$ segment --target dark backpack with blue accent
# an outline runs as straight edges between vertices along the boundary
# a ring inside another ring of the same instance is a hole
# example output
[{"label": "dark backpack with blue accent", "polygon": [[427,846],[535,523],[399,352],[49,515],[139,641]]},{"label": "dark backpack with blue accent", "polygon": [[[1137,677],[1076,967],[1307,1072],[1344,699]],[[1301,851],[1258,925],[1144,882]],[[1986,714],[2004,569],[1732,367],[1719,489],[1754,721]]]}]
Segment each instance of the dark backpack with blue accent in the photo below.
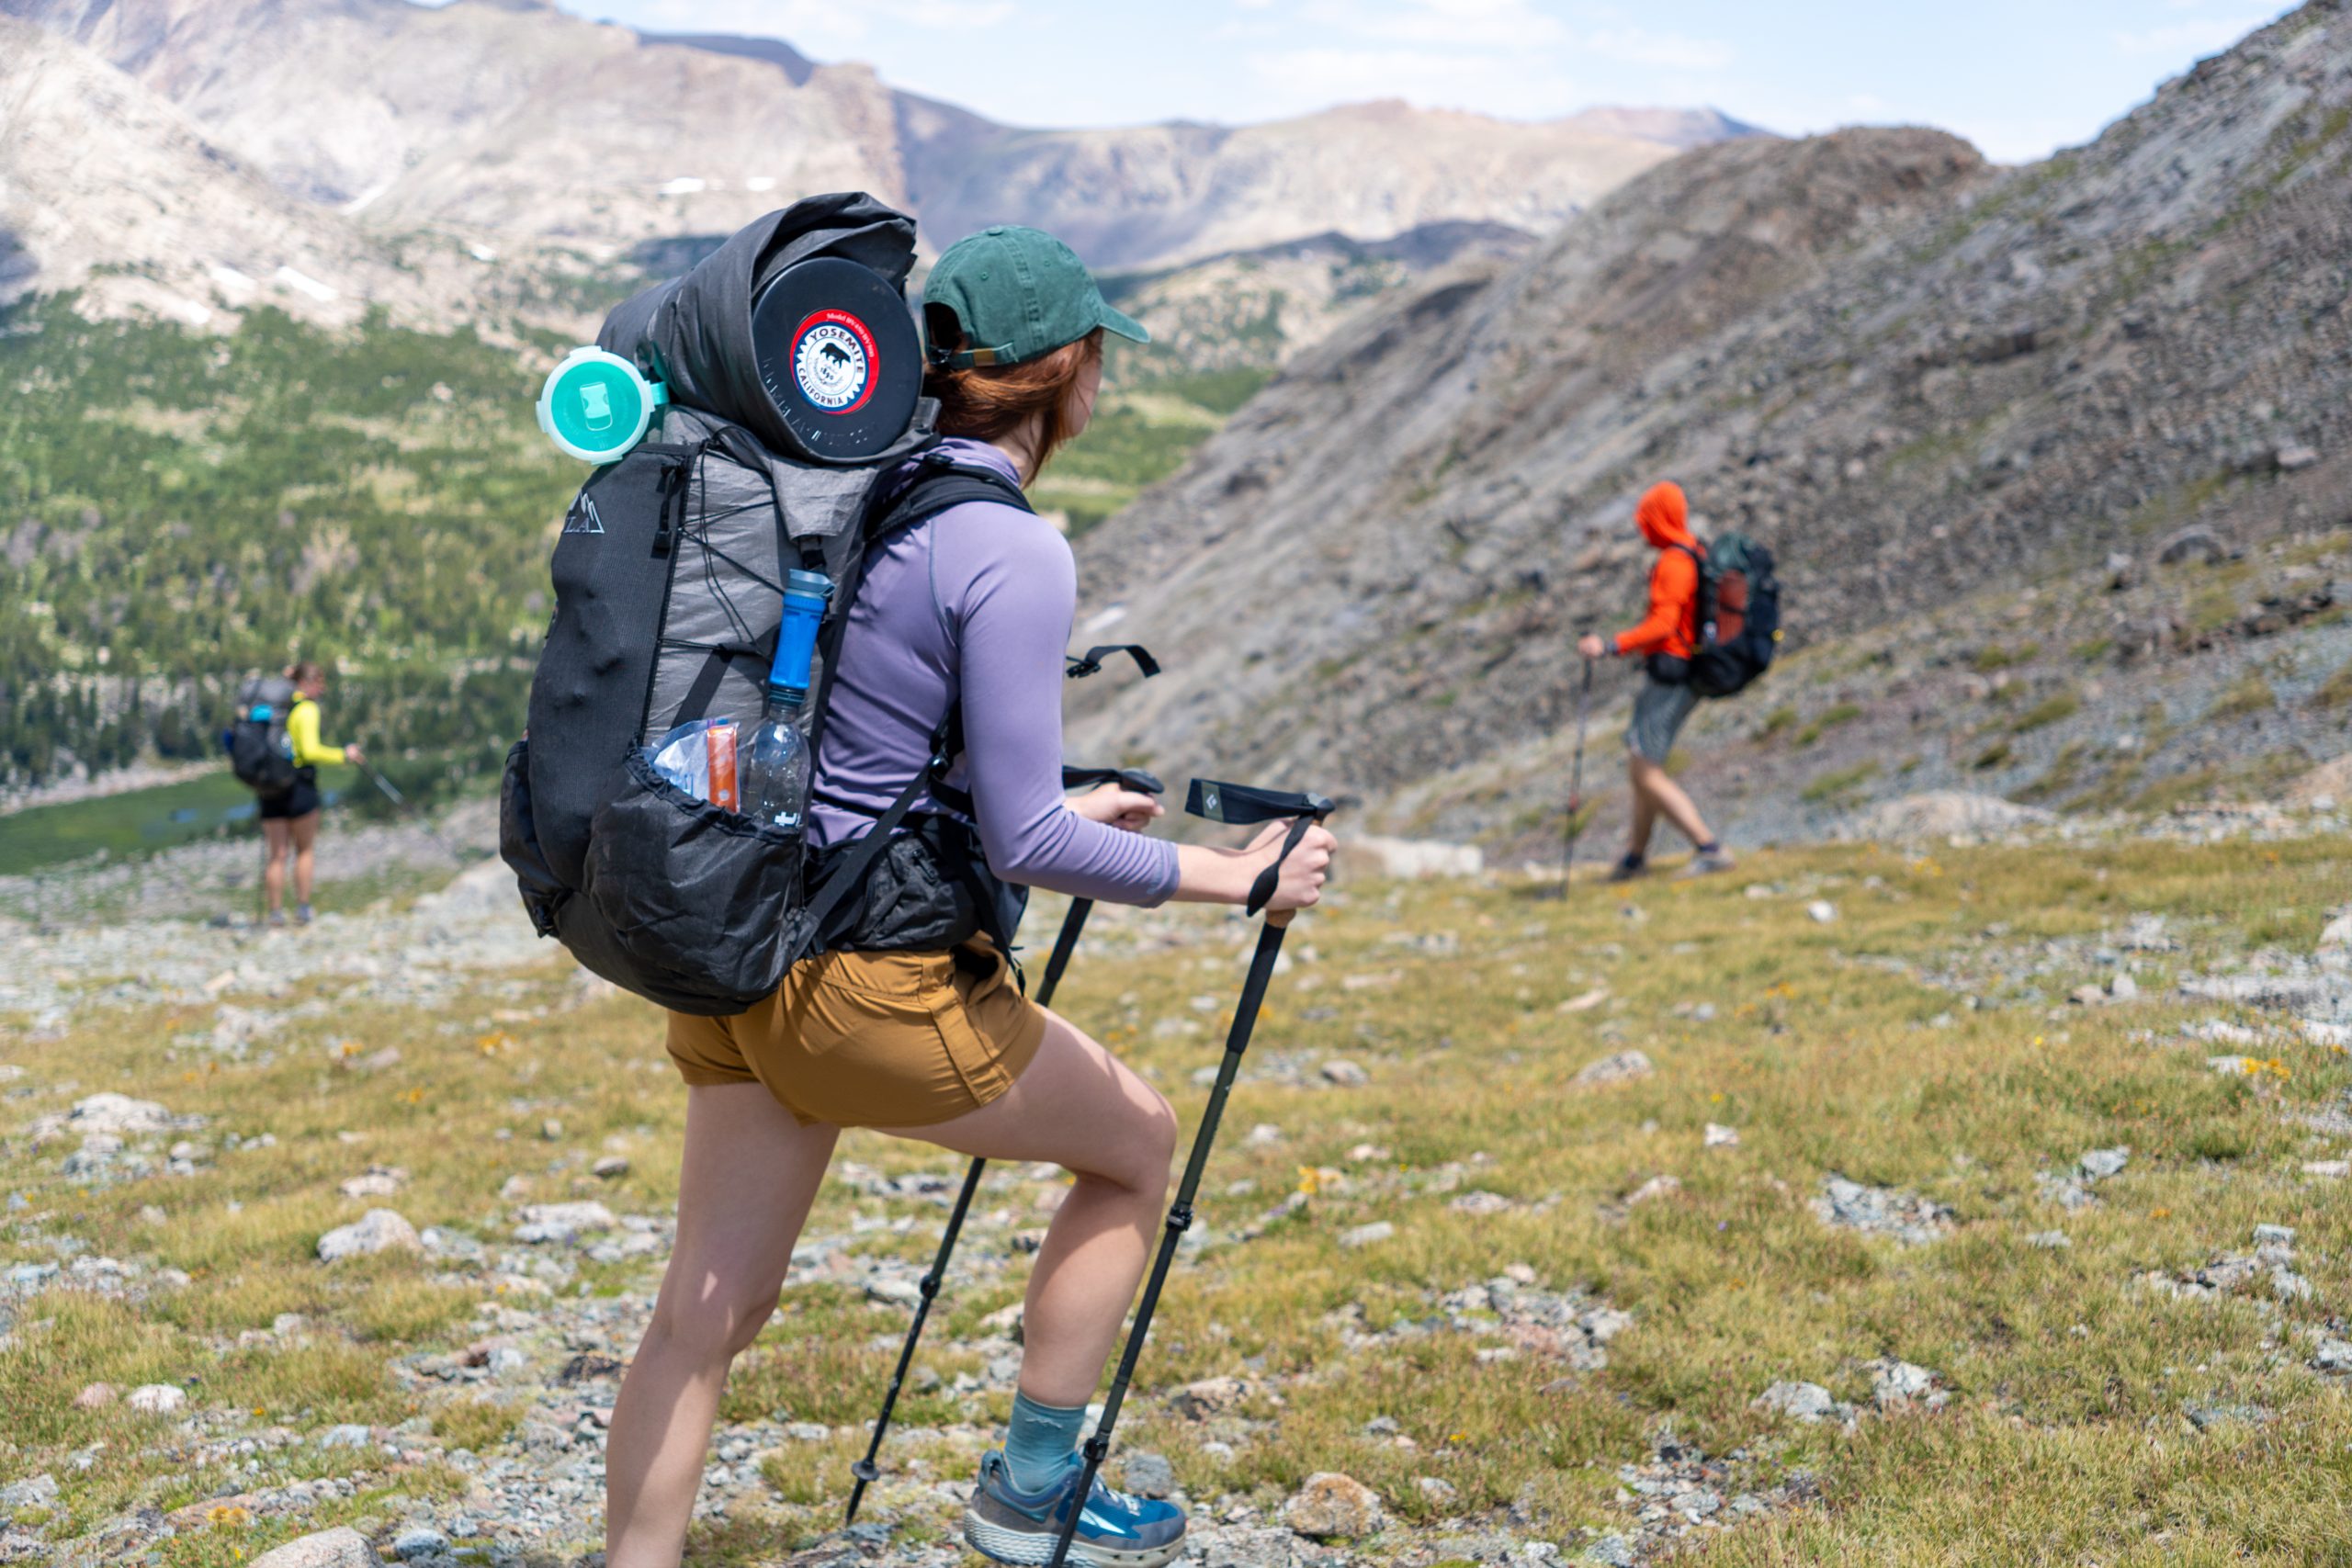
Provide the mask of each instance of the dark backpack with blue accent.
[{"label": "dark backpack with blue accent", "polygon": [[232,724],[223,738],[234,775],[263,799],[275,799],[291,791],[300,776],[286,728],[296,694],[292,682],[285,676],[264,676],[253,677],[240,689]]}]

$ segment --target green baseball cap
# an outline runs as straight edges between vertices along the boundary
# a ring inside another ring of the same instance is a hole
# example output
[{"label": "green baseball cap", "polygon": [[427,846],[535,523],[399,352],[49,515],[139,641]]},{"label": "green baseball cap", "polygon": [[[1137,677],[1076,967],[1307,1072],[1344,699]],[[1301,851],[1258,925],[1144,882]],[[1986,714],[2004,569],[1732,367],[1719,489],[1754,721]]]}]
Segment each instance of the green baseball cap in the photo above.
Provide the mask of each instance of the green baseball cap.
[{"label": "green baseball cap", "polygon": [[1133,319],[1105,304],[1095,280],[1072,250],[1053,236],[1033,228],[999,225],[967,236],[950,247],[930,272],[923,291],[924,305],[950,310],[963,332],[966,347],[953,352],[934,344],[930,349],[930,363],[947,368],[1017,366],[1085,337],[1099,327],[1141,344],[1150,342],[1149,333]]}]

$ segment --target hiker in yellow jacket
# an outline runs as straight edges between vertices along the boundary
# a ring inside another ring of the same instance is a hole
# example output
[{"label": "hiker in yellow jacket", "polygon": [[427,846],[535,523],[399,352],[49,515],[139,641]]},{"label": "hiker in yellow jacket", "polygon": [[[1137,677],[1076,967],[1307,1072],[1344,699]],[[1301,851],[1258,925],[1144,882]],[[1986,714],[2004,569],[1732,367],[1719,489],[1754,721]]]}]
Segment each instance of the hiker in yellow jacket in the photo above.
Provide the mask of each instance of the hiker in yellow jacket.
[{"label": "hiker in yellow jacket", "polygon": [[286,924],[283,899],[287,863],[292,862],[298,922],[311,922],[315,845],[320,819],[321,798],[317,785],[317,767],[323,763],[361,761],[363,756],[357,745],[333,746],[321,741],[321,714],[315,697],[323,691],[326,676],[319,663],[305,660],[289,667],[286,674],[295,686],[295,697],[287,716],[287,736],[298,771],[295,785],[281,795],[262,797],[258,807],[266,840],[265,888],[267,923],[275,928]]}]

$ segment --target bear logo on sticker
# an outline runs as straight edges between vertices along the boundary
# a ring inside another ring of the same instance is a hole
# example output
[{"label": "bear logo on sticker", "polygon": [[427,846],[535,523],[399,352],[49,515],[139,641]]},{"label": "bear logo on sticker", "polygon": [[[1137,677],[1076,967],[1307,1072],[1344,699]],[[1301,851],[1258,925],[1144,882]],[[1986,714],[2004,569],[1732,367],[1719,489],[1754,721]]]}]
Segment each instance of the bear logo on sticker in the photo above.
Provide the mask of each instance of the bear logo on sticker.
[{"label": "bear logo on sticker", "polygon": [[819,411],[836,415],[850,412],[864,404],[874,384],[876,357],[875,342],[861,320],[846,311],[829,310],[817,312],[804,321],[796,337],[792,362],[795,379],[803,397]]}]

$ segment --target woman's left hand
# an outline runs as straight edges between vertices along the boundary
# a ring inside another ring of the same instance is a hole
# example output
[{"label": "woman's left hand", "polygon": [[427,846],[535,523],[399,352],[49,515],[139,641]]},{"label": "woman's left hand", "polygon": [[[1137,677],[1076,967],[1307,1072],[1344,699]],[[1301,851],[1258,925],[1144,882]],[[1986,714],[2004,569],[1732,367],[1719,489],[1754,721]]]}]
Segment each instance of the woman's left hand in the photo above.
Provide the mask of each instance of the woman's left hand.
[{"label": "woman's left hand", "polygon": [[1083,818],[1128,831],[1141,831],[1156,818],[1165,814],[1165,808],[1157,797],[1110,782],[1069,801],[1070,808]]}]

